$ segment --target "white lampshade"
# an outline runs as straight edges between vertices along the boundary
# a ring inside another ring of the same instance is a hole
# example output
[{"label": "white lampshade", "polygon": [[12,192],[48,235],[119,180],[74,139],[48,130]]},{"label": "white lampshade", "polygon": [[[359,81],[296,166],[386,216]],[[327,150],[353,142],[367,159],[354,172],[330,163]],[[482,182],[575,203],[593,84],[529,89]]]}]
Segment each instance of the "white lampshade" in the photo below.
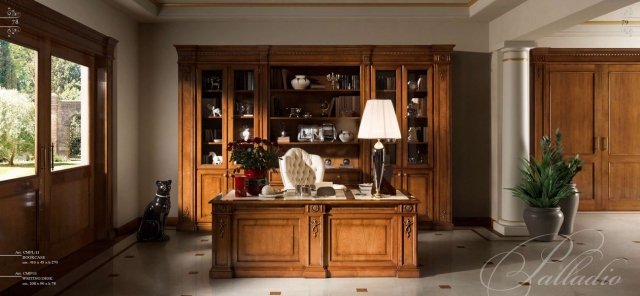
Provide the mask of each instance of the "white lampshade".
[{"label": "white lampshade", "polygon": [[369,99],[366,104],[361,121],[357,137],[360,139],[401,139],[401,134],[393,105],[391,100],[384,99]]}]

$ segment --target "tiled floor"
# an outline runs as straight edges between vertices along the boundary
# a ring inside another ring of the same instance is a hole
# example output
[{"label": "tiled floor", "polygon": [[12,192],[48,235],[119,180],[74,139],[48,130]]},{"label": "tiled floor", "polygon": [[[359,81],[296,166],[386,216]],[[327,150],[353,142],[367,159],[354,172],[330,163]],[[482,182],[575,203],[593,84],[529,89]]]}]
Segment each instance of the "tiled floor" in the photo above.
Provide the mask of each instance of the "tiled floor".
[{"label": "tiled floor", "polygon": [[447,232],[432,231],[419,233],[419,258],[423,265],[421,277],[414,279],[380,278],[333,278],[329,279],[263,278],[212,280],[207,277],[211,262],[210,238],[204,233],[178,233],[170,231],[171,241],[164,243],[136,243],[133,236],[121,242],[111,251],[93,260],[76,272],[57,280],[58,285],[41,291],[38,295],[55,295],[62,291],[62,295],[238,295],[359,295],[610,295],[640,295],[640,227],[640,213],[580,213],[577,219],[577,231],[571,240],[559,240],[549,243],[525,242],[526,238],[503,238],[483,229],[458,229]]}]

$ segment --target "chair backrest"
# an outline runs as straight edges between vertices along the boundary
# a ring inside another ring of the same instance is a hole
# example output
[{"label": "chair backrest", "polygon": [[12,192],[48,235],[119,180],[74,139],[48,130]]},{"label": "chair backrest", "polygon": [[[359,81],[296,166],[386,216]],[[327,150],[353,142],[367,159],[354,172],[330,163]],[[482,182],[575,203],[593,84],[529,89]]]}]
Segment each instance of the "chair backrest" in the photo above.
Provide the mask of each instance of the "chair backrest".
[{"label": "chair backrest", "polygon": [[279,161],[280,173],[284,185],[284,189],[295,189],[295,185],[312,185],[323,180],[324,174],[324,164],[320,156],[308,153],[302,149],[298,148],[290,148]]}]

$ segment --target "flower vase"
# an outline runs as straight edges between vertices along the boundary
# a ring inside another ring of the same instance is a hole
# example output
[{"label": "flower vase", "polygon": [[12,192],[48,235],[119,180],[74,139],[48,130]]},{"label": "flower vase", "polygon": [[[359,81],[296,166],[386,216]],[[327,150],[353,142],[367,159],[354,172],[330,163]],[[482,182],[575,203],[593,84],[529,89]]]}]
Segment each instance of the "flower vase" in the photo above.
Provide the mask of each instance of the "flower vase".
[{"label": "flower vase", "polygon": [[297,90],[305,89],[310,85],[310,81],[307,77],[306,79],[306,75],[295,75],[295,78],[291,80],[291,84],[293,88]]},{"label": "flower vase", "polygon": [[267,174],[267,170],[263,170],[245,169],[244,174],[246,179],[245,186],[247,193],[253,196],[258,196],[261,192],[262,188],[267,184],[266,178]]},{"label": "flower vase", "polygon": [[353,138],[353,133],[349,132],[351,131],[346,131],[344,130],[340,132],[339,139],[344,143],[350,142]]}]

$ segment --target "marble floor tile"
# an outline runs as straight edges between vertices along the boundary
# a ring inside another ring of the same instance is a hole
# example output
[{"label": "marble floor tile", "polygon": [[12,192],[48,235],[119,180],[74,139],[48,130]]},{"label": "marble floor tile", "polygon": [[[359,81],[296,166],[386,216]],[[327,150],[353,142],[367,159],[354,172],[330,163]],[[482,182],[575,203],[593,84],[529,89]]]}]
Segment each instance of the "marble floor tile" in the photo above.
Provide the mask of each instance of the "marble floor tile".
[{"label": "marble floor tile", "polygon": [[640,222],[640,213],[579,213],[575,232],[572,236],[547,243],[527,241],[527,237],[502,237],[486,229],[472,228],[461,228],[451,231],[424,231],[419,233],[418,242],[419,261],[422,265],[421,277],[413,279],[383,278],[332,278],[326,279],[268,278],[210,279],[208,273],[211,263],[211,241],[208,234],[169,231],[171,239],[164,243],[136,243],[133,235],[63,278],[57,279],[58,285],[43,290],[36,295],[80,295],[84,296],[117,295],[264,295],[301,296],[354,295],[358,296],[387,295],[419,296],[426,295],[640,295],[640,281],[636,280],[640,272],[640,235],[637,226]]}]

